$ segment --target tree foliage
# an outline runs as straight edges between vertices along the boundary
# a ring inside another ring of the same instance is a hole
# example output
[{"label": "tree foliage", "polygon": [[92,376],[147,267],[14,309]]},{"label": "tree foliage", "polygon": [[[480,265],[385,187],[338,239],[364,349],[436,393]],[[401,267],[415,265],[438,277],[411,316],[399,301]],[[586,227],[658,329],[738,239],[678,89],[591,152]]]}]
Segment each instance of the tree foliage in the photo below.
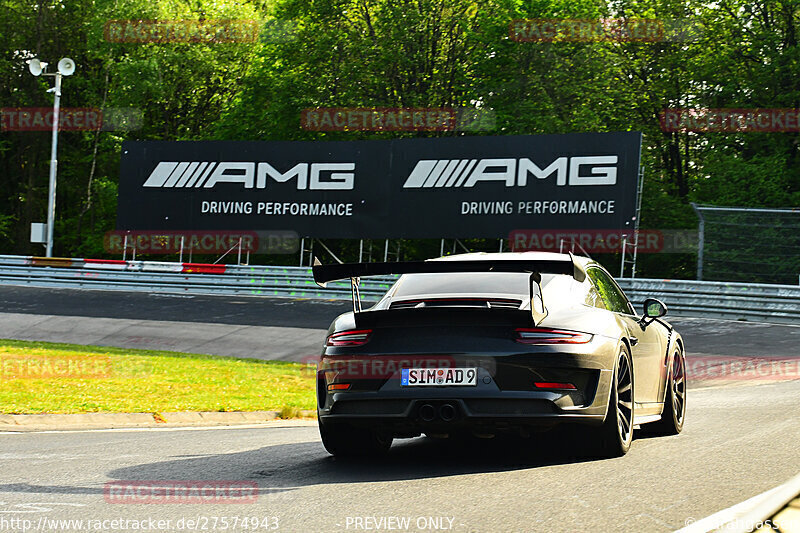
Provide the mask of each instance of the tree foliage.
[{"label": "tree foliage", "polygon": [[[172,140],[360,139],[399,136],[457,135],[453,133],[310,132],[300,127],[300,112],[306,108],[348,106],[483,107],[496,112],[495,130],[470,134],[523,134],[637,130],[644,132],[643,162],[645,173],[642,225],[654,228],[694,228],[697,222],[689,202],[744,206],[800,206],[799,133],[703,133],[662,131],[659,115],[665,108],[800,108],[800,12],[797,1],[607,0],[243,0],[233,3],[210,0],[0,0],[0,104],[4,107],[51,107],[50,78],[30,76],[25,61],[34,55],[54,65],[62,56],[75,58],[79,71],[64,80],[62,107],[138,108],[144,121],[135,131],[64,132],[60,133],[57,244],[58,255],[102,256],[102,234],[114,226],[121,143],[127,139]],[[28,243],[29,222],[45,220],[50,133],[0,131],[0,253],[39,253],[39,247]],[[671,29],[670,37],[654,42],[517,42],[509,36],[510,23],[516,19],[605,18],[660,20]],[[261,32],[255,42],[177,43],[120,43],[107,41],[103,32],[109,20],[255,20]],[[692,257],[643,258],[645,274],[691,276]],[[427,250],[424,244],[410,244],[408,250]]]}]

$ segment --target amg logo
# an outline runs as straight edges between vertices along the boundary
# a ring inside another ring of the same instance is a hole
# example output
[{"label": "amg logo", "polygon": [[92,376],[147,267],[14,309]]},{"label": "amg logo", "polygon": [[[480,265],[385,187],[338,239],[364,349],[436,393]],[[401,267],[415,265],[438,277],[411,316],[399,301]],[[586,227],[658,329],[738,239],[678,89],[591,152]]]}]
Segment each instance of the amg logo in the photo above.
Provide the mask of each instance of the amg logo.
[{"label": "amg logo", "polygon": [[354,186],[354,177],[355,163],[299,163],[287,171],[282,173],[266,162],[159,162],[142,187],[171,188],[186,188],[195,187],[212,188],[218,183],[239,183],[248,189],[263,189],[267,187],[267,178],[283,183],[295,178],[297,190],[352,190]]},{"label": "amg logo", "polygon": [[[506,187],[526,186],[529,173],[539,179],[544,179],[556,172],[556,185],[616,185],[618,155],[602,156],[559,157],[543,169],[527,158],[512,159],[450,160],[420,160],[404,183],[403,188],[458,187],[472,187],[480,181],[503,181]],[[590,167],[590,175],[581,175],[581,167]]]}]

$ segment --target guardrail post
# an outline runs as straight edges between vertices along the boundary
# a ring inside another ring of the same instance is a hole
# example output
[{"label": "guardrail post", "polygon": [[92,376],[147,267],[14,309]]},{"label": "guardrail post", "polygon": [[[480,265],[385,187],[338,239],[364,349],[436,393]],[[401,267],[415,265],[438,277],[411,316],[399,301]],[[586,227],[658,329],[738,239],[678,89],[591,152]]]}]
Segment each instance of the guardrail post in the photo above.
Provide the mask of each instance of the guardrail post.
[{"label": "guardrail post", "polygon": [[620,278],[624,278],[624,273],[625,259],[627,240],[627,234],[624,234],[623,237],[622,244],[621,265],[620,274]]},{"label": "guardrail post", "polygon": [[300,254],[299,266],[302,267],[303,265],[303,257],[305,249],[304,248],[305,244],[304,246],[305,239],[301,237],[300,250]]},{"label": "guardrail post", "polygon": [[697,280],[700,281],[703,279],[703,266],[704,244],[704,217],[701,210],[698,207],[696,203],[691,203],[692,207],[699,218],[698,239],[698,248],[697,271]]}]

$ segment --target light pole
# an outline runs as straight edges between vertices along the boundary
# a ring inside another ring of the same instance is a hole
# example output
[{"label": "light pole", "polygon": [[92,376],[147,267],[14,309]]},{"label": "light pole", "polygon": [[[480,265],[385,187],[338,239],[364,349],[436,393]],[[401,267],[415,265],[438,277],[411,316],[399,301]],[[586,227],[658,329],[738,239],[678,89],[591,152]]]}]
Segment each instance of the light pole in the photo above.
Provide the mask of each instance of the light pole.
[{"label": "light pole", "polygon": [[50,76],[55,76],[55,87],[46,92],[54,92],[54,109],[52,127],[52,138],[49,183],[49,195],[48,199],[46,257],[52,257],[54,225],[56,202],[57,151],[61,89],[61,76],[71,76],[75,70],[75,62],[69,58],[62,58],[58,64],[58,73],[46,73],[47,63],[41,62],[35,58],[29,61],[29,70],[35,76],[43,75]]}]

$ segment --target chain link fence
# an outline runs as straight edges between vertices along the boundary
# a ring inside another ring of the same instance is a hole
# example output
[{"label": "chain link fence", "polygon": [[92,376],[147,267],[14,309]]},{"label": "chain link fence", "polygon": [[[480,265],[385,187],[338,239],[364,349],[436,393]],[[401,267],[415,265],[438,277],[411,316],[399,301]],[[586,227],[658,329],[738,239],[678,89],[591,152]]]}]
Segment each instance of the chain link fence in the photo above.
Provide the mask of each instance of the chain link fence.
[{"label": "chain link fence", "polygon": [[776,209],[724,207],[692,204],[699,218],[699,239],[697,274],[698,280],[704,280],[797,285],[800,280],[800,208]]}]

